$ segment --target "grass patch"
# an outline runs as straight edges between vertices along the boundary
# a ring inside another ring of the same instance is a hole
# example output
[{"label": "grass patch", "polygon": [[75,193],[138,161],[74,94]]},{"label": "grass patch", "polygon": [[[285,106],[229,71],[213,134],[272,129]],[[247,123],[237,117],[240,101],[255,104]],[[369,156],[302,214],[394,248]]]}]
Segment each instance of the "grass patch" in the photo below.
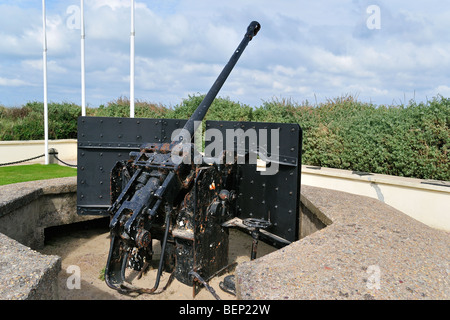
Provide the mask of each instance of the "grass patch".
[{"label": "grass patch", "polygon": [[98,278],[103,281],[105,281],[105,277],[106,267],[104,267],[101,271],[100,269],[99,276]]},{"label": "grass patch", "polygon": [[0,167],[0,185],[4,185],[22,182],[31,181],[41,180],[64,177],[77,176],[77,169],[69,167],[61,166],[57,164],[50,164],[46,165],[38,164],[33,164],[31,165],[22,165],[14,166]]}]

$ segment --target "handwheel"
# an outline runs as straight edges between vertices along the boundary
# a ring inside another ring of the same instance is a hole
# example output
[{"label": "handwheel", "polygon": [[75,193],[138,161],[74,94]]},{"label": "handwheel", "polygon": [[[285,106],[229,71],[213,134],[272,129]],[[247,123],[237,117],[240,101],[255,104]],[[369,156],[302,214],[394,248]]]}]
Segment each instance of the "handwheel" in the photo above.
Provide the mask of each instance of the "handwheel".
[{"label": "handwheel", "polygon": [[272,225],[271,222],[264,219],[250,218],[248,218],[243,220],[243,224],[249,227],[259,229],[265,229],[271,226]]}]

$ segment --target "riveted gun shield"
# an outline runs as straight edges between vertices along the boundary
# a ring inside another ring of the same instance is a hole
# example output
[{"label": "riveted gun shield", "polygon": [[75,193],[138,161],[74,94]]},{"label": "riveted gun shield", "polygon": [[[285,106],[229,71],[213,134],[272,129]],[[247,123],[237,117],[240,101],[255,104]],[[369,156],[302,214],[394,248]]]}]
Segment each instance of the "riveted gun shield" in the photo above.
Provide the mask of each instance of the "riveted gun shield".
[{"label": "riveted gun shield", "polygon": [[[78,117],[78,147],[77,212],[81,215],[101,215],[110,217],[110,248],[105,270],[105,281],[109,287],[123,293],[156,293],[162,272],[169,272],[172,278],[197,289],[203,281],[207,281],[229,266],[229,228],[235,228],[252,235],[254,240],[261,240],[277,247],[282,247],[298,239],[299,227],[301,153],[302,130],[298,124],[224,121],[202,121],[212,103],[245,49],[262,27],[254,20],[248,27],[244,37],[201,103],[189,119],[164,119],[97,117]],[[128,267],[144,274],[152,261],[154,240],[160,241],[161,251],[155,283],[152,288],[140,288],[126,282],[125,272]],[[193,142],[198,128],[206,128],[204,152]]]}]

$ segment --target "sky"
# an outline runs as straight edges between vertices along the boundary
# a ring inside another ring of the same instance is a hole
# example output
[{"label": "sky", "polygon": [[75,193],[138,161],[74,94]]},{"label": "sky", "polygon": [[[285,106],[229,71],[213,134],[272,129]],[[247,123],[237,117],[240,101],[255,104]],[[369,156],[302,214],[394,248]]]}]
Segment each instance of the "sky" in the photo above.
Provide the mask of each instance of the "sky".
[{"label": "sky", "polygon": [[[399,105],[414,100],[421,103],[439,95],[450,97],[450,3],[442,0],[413,1],[339,0],[306,1],[302,0],[223,0],[137,0],[135,4],[135,96],[137,100],[175,106],[190,95],[206,93],[242,39],[250,22],[256,19],[262,26],[257,36],[251,41],[218,95],[254,107],[273,99],[290,99],[294,102],[315,104],[350,94],[361,101],[377,104]],[[130,97],[130,50],[131,0],[84,0],[85,36],[86,101],[88,106],[96,107],[122,97]],[[43,101],[42,2],[34,0],[0,0],[0,105],[11,107],[20,106],[30,101]],[[81,105],[80,1],[56,1],[46,0],[46,13],[48,82],[48,102],[71,102]]]}]

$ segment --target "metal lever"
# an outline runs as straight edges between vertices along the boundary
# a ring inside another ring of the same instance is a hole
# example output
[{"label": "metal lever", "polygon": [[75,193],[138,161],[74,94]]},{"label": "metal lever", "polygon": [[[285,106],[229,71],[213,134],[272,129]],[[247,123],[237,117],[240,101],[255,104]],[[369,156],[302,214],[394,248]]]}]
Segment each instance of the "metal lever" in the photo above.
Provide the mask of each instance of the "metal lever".
[{"label": "metal lever", "polygon": [[[251,260],[256,259],[257,249],[258,242],[260,233],[260,229],[265,229],[271,226],[272,224],[271,222],[263,219],[247,218],[242,221],[245,226],[252,229],[251,234],[253,239],[252,243],[251,256]],[[235,275],[230,275],[225,277],[223,282],[220,282],[219,287],[224,291],[232,295],[236,295],[235,282]]]},{"label": "metal lever", "polygon": [[271,226],[271,222],[263,219],[249,218],[243,220],[243,224],[248,227],[253,229],[251,233],[252,239],[253,237],[251,256],[251,260],[252,260],[256,259],[257,247],[260,233],[260,229],[265,229]]}]

